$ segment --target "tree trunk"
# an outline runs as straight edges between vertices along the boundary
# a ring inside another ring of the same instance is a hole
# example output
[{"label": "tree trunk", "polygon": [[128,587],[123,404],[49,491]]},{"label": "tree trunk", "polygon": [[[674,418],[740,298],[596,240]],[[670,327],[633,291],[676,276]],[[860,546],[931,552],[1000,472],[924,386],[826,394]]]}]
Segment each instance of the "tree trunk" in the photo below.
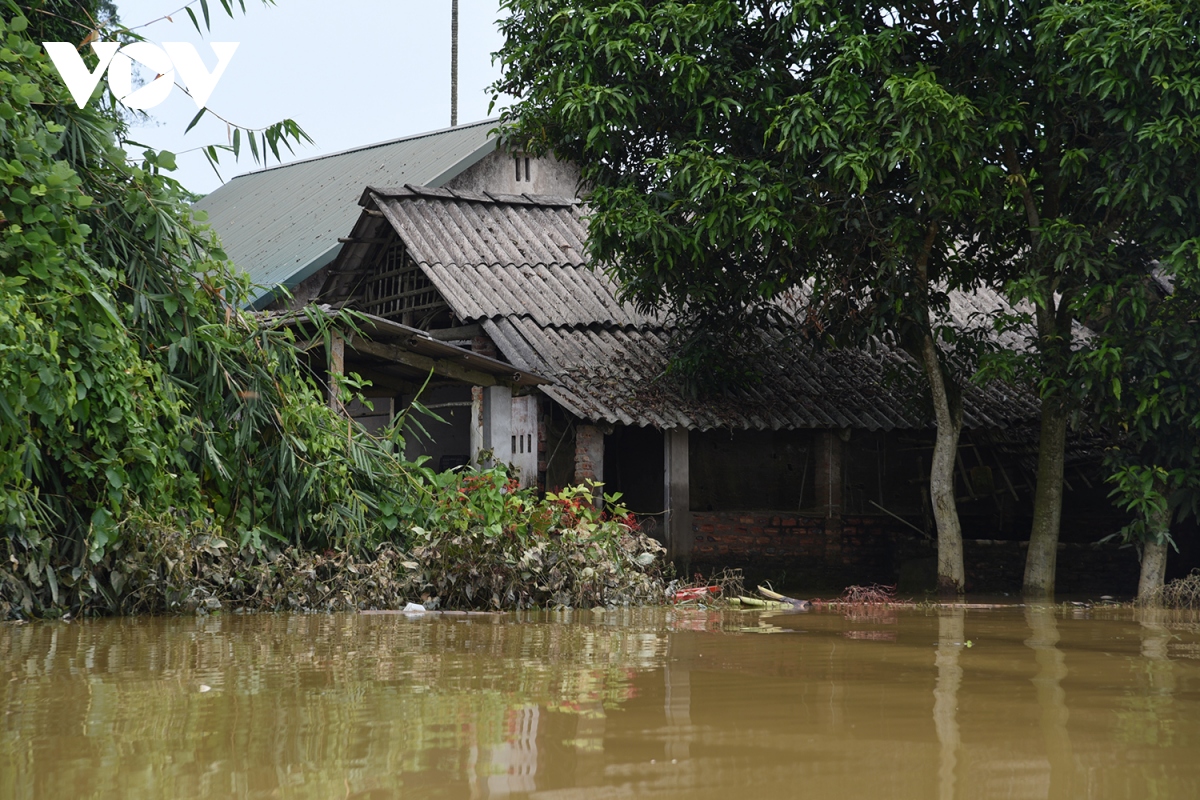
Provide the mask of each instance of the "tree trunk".
[{"label": "tree trunk", "polygon": [[1164,586],[1168,544],[1164,542],[1145,542],[1143,549],[1138,594],[1139,599],[1143,601],[1150,601]]},{"label": "tree trunk", "polygon": [[1051,398],[1043,402],[1039,443],[1039,452],[1033,520],[1025,570],[1023,590],[1027,596],[1048,598],[1054,595],[1057,551],[1061,517],[1067,422],[1067,409],[1062,403]]},{"label": "tree trunk", "polygon": [[[1143,544],[1138,594],[1138,599],[1144,602],[1151,601],[1161,590],[1165,582],[1165,573],[1168,554],[1170,521],[1173,513],[1165,506],[1162,512],[1151,515],[1148,520],[1147,541]],[[1156,481],[1156,488],[1160,494],[1166,494],[1166,488],[1161,481]]]},{"label": "tree trunk", "polygon": [[937,578],[939,594],[957,595],[964,593],[965,577],[961,524],[957,513],[954,479],[958,442],[962,426],[962,404],[950,396],[932,336],[927,334],[922,341],[921,360],[930,385],[937,428],[930,477],[930,490],[938,537]]}]

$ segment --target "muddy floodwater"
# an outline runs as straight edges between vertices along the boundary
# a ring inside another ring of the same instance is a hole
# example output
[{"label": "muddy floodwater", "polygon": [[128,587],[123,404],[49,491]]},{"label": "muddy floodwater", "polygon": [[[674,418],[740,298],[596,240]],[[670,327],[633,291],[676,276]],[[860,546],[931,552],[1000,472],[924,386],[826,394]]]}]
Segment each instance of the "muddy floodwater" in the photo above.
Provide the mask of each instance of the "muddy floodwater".
[{"label": "muddy floodwater", "polygon": [[1200,798],[1200,626],[1194,616],[1060,607],[789,614],[675,609],[408,619],[400,616],[245,616],[87,621],[0,626],[0,798],[626,798],[915,798]]}]

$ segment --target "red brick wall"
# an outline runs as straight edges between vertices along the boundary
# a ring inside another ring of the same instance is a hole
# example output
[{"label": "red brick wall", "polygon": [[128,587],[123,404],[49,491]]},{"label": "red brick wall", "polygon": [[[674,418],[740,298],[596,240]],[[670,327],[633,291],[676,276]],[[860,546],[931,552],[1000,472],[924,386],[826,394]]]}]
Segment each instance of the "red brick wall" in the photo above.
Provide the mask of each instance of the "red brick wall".
[{"label": "red brick wall", "polygon": [[[604,435],[597,426],[582,424],[575,428],[575,470],[574,483],[579,486],[590,480],[603,482]],[[603,498],[603,488],[595,489],[595,505],[600,508]]]},{"label": "red brick wall", "polygon": [[580,484],[587,480],[602,480],[603,474],[603,435],[597,427],[592,425],[581,424],[576,427],[575,436],[575,483]]}]

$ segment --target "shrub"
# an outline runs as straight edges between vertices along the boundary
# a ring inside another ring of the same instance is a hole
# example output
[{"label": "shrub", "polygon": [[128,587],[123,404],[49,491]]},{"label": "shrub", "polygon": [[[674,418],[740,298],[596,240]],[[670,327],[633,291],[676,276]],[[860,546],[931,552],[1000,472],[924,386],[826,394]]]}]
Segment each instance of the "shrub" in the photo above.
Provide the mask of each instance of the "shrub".
[{"label": "shrub", "polygon": [[664,602],[665,581],[662,545],[639,531],[634,517],[618,501],[620,495],[606,495],[604,512],[592,507],[593,486],[573,487],[538,499],[533,490],[519,490],[502,469],[489,471],[433,476],[435,500],[427,523],[412,529],[412,557],[419,567],[412,581],[421,594],[453,607],[496,608],[654,604]]}]

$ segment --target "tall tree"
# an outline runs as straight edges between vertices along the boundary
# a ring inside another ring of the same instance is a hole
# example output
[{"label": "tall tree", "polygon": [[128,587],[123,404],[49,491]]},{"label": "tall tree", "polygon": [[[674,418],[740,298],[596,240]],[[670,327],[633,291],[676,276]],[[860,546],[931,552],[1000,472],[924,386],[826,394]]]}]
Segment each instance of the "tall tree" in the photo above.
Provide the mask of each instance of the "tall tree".
[{"label": "tall tree", "polygon": [[[506,75],[493,88],[519,99],[504,118],[514,139],[579,161],[592,191],[592,254],[617,272],[632,297],[647,305],[668,303],[708,330],[730,330],[730,315],[750,324],[771,320],[770,304],[781,292],[815,279],[819,298],[854,297],[904,344],[902,319],[917,319],[939,289],[983,280],[1006,286],[1013,300],[1030,301],[1033,364],[1044,400],[1033,530],[1024,586],[1037,595],[1053,592],[1070,392],[1079,379],[1071,373],[1072,335],[1082,296],[1170,253],[1199,215],[1193,190],[1179,185],[1200,173],[1187,140],[1195,126],[1194,4],[1187,2],[945,2],[760,3],[734,0],[698,4],[629,0],[600,5],[569,0],[508,0],[501,57]],[[899,286],[895,278],[920,272],[921,231],[935,230],[926,289]],[[1157,26],[1148,38],[1133,23],[1117,24],[1128,7]],[[956,428],[952,413],[940,416],[939,442]],[[1134,77],[1118,90],[1113,60]]]},{"label": "tall tree", "polygon": [[1004,166],[1006,195],[996,205],[1000,229],[984,224],[979,232],[1010,267],[1008,289],[1013,300],[1031,301],[1036,335],[1033,367],[1040,376],[1043,404],[1036,493],[1024,584],[1027,595],[1053,594],[1063,492],[1064,447],[1074,391],[1082,377],[1073,373],[1072,351],[1090,344],[1073,341],[1073,326],[1089,315],[1088,299],[1133,275],[1146,275],[1155,259],[1164,260],[1195,234],[1199,215],[1195,137],[1197,63],[1196,4],[1189,2],[1091,2],[963,3],[955,36],[975,39],[970,58],[944,64],[956,83],[975,85],[973,95],[990,134],[990,157]]},{"label": "tall tree", "polygon": [[591,190],[590,246],[597,262],[611,267],[641,305],[672,307],[695,332],[682,359],[710,374],[714,361],[729,360],[727,331],[784,322],[780,297],[801,287],[810,300],[805,312],[818,328],[843,343],[886,343],[909,352],[928,380],[937,432],[931,468],[931,500],[939,537],[939,585],[944,591],[962,592],[964,573],[953,474],[962,418],[960,372],[969,361],[964,338],[947,324],[947,291],[978,282],[962,221],[976,218],[979,202],[997,170],[978,150],[978,113],[927,64],[941,45],[861,8],[811,3],[760,6],[735,0],[698,4],[624,2],[605,5],[512,1],[506,21],[505,78],[494,88],[522,99],[505,117],[512,138],[579,161]]},{"label": "tall tree", "polygon": [[1138,596],[1150,600],[1163,587],[1173,519],[1200,518],[1200,288],[1194,275],[1180,275],[1170,282],[1160,277],[1156,281],[1134,275],[1121,285],[1095,292],[1091,306],[1103,310],[1103,333],[1095,347],[1075,354],[1079,374],[1084,376],[1100,422],[1111,430],[1117,443],[1107,454],[1116,503],[1134,514],[1134,521],[1122,531],[1126,539],[1136,544],[1142,557]]}]

